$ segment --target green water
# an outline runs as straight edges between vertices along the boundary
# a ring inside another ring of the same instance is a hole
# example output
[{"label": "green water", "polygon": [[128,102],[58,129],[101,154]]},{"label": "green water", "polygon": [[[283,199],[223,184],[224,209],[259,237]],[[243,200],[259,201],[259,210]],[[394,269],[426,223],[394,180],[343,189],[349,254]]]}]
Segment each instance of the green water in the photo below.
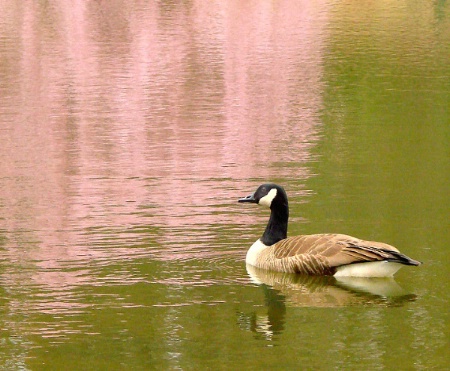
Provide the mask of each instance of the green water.
[{"label": "green water", "polygon": [[[295,2],[152,2],[144,4],[123,2],[35,3],[29,5],[6,0],[0,10],[0,370],[233,370],[273,369],[318,370],[445,370],[449,368],[449,278],[450,82],[450,12],[448,2],[367,3],[363,6],[333,1]],[[245,267],[245,251],[262,232],[268,217],[267,210],[237,203],[237,199],[250,193],[264,181],[276,181],[287,189],[291,210],[289,234],[337,232],[392,244],[424,265],[404,268],[391,280],[336,280],[331,277],[304,277],[254,271]]]}]

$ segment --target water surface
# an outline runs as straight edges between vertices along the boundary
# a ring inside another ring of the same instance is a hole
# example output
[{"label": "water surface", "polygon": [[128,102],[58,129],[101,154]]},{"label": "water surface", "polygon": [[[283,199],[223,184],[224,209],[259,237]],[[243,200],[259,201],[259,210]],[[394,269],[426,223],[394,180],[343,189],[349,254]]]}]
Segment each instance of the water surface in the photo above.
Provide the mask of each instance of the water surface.
[{"label": "water surface", "polygon": [[[335,1],[291,2],[110,2],[46,3],[5,1],[0,4],[0,362],[1,369],[270,369],[447,369],[449,364],[448,280],[449,212],[449,81],[450,9],[446,2],[369,3],[361,7]],[[394,280],[338,280],[328,277],[303,277],[255,271],[245,266],[245,251],[262,232],[269,212],[236,202],[266,180],[278,182],[288,190],[291,208],[289,234],[338,232],[390,243],[425,265],[401,270]]]}]

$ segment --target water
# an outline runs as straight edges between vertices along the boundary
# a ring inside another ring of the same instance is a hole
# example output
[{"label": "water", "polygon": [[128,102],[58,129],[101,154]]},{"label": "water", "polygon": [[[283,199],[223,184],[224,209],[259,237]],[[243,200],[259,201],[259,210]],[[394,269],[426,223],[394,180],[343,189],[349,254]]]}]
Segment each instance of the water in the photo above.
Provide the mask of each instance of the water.
[{"label": "water", "polygon": [[[102,2],[52,3],[3,1],[0,7],[0,368],[7,370],[66,369],[346,369],[383,369],[443,370],[449,367],[448,277],[449,213],[449,5],[445,2],[372,3],[361,7],[334,1],[300,2]],[[267,179],[284,185],[289,195],[291,208],[290,234],[338,232],[390,243],[425,264],[418,268],[403,268],[393,280],[336,281],[326,277],[309,278],[247,270],[244,261],[247,248],[262,232],[268,217],[267,211],[236,202]]]}]

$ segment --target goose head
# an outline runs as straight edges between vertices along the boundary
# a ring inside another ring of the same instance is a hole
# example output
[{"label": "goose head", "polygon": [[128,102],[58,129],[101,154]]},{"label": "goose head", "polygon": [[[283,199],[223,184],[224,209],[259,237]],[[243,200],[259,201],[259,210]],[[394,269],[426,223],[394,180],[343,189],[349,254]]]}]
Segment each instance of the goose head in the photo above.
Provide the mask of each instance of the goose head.
[{"label": "goose head", "polygon": [[254,193],[247,196],[238,200],[240,202],[254,203],[265,206],[271,209],[277,209],[281,208],[283,209],[288,207],[288,202],[287,195],[284,189],[280,186],[276,184],[270,183],[260,185]]},{"label": "goose head", "polygon": [[288,222],[289,214],[288,199],[285,190],[281,186],[271,183],[270,183],[260,185],[254,193],[238,200],[239,202],[254,203],[268,207],[271,211],[270,218],[263,235],[260,240],[265,246],[270,246],[287,237]]}]

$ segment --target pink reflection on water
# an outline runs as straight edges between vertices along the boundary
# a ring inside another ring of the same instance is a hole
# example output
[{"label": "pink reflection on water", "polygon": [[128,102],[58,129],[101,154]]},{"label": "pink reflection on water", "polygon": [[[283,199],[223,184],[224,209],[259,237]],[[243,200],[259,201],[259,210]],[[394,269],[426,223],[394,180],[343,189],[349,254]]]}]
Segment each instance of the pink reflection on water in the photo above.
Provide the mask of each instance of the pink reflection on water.
[{"label": "pink reflection on water", "polygon": [[[191,257],[199,252],[208,256],[208,246],[217,242],[223,232],[222,227],[231,224],[250,224],[254,217],[237,213],[236,198],[252,189],[263,179],[307,179],[310,175],[306,165],[318,134],[318,117],[321,106],[322,53],[326,20],[325,3],[213,2],[195,1],[191,4],[168,8],[153,2],[138,5],[125,2],[57,2],[46,8],[36,2],[5,2],[2,6],[11,18],[0,26],[0,34],[7,38],[0,51],[10,63],[2,70],[1,91],[0,175],[1,230],[7,237],[7,256],[12,265],[32,265],[36,269],[24,282],[42,284],[55,289],[86,283],[91,277],[62,273],[63,277],[48,270],[74,265],[139,256],[177,259],[182,249]],[[155,245],[148,250],[128,249],[143,236],[129,231],[137,227],[146,228]]]}]

